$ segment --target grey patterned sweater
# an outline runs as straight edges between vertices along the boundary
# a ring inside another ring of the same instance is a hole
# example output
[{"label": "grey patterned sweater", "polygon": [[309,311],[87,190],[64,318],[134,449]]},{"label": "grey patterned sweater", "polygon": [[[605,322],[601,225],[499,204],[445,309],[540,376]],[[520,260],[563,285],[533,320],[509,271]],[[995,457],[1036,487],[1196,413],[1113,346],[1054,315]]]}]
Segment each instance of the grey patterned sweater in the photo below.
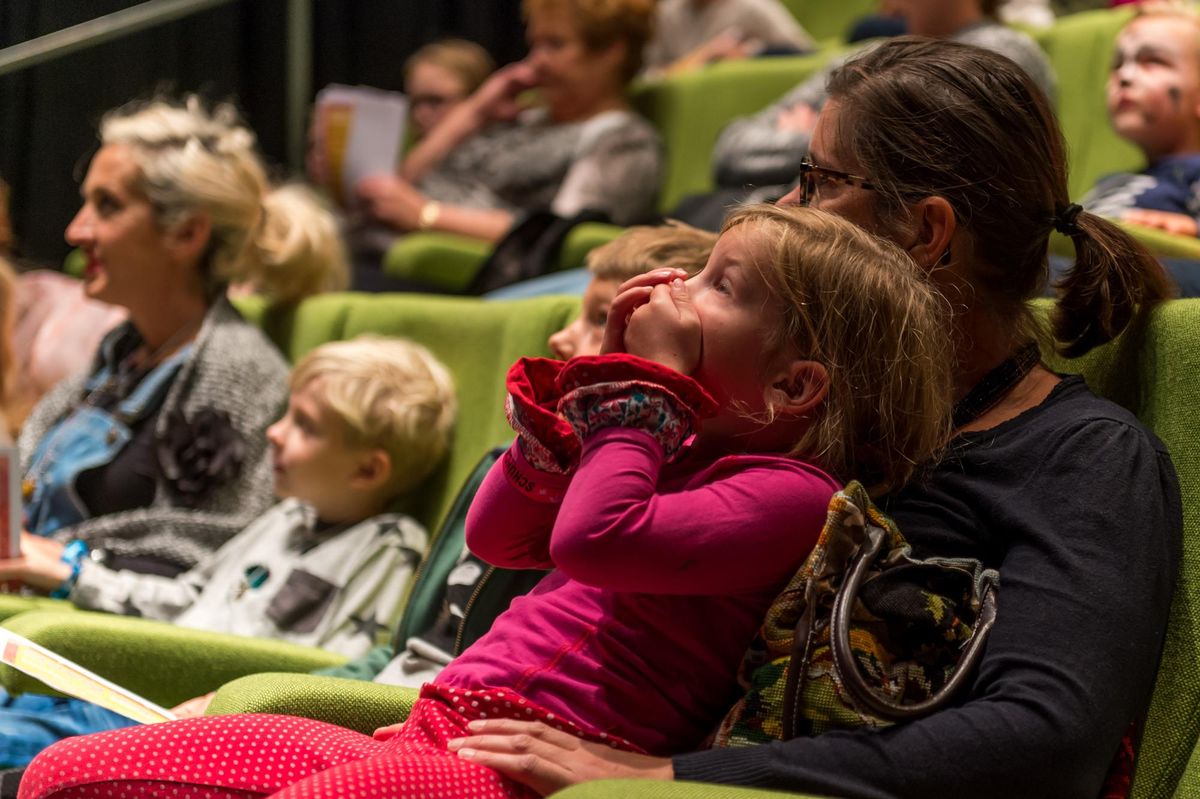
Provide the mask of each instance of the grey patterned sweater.
[{"label": "grey patterned sweater", "polygon": [[[826,100],[826,86],[830,73],[864,50],[856,50],[833,58],[826,66],[759,113],[734,120],[722,132],[714,148],[713,165],[716,184],[724,188],[789,184],[797,177],[800,163],[807,154],[811,136],[809,132],[778,130],[777,119],[788,109],[803,104],[819,110]],[[1053,70],[1045,54],[1031,36],[991,21],[969,26],[948,37],[948,40],[992,50],[1011,59],[1024,69],[1053,101],[1056,91]]]},{"label": "grey patterned sweater", "polygon": [[476,208],[499,209],[516,212],[548,209],[566,218],[586,209],[604,211],[614,224],[627,225],[651,218],[663,170],[662,144],[650,123],[631,111],[607,111],[581,122],[555,123],[542,108],[523,113],[515,123],[494,125],[460,144],[420,182],[419,188],[435,200]]},{"label": "grey patterned sweater", "polygon": [[[158,480],[151,506],[92,518],[57,531],[53,537],[63,542],[80,538],[91,548],[126,557],[147,557],[169,562],[184,570],[193,567],[264,512],[272,503],[272,466],[264,431],[285,405],[287,366],[277,350],[258,329],[244,321],[226,299],[219,300],[209,309],[191,352],[176,375],[156,419],[156,435],[163,436],[169,412],[180,408],[188,419],[203,407],[224,410],[247,447],[239,477],[211,492],[198,509],[177,506],[161,475]],[[65,379],[40,401],[23,426],[19,440],[23,472],[28,468],[31,454],[40,440],[59,419],[69,413],[82,392],[88,373]],[[128,321],[108,335],[119,336],[129,331]]]}]

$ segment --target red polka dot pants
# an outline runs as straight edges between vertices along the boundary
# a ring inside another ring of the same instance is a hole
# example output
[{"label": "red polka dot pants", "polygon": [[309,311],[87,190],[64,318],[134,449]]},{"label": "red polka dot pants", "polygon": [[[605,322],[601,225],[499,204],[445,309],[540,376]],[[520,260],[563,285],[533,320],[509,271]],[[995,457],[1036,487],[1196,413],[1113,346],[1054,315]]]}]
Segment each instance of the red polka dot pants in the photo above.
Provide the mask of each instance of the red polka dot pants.
[{"label": "red polka dot pants", "polygon": [[529,799],[537,794],[485,767],[461,759],[446,749],[447,741],[466,735],[466,724],[473,719],[502,717],[539,720],[591,740],[604,740],[615,746],[635,748],[620,740],[591,735],[507,690],[470,691],[427,685],[398,735],[381,741],[331,724],[296,717],[260,714],[195,718],[66,739],[44,751],[32,762],[20,786],[19,799],[69,799],[99,797],[248,798],[270,795],[291,799],[314,797],[458,799]]}]

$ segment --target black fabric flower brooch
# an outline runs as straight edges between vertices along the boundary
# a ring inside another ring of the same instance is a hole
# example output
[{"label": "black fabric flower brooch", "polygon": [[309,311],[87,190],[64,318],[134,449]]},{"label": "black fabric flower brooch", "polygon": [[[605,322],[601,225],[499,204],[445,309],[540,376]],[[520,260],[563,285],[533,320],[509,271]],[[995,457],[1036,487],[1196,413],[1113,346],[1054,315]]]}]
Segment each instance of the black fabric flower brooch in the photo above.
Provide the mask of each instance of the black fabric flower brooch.
[{"label": "black fabric flower brooch", "polygon": [[215,489],[235,478],[240,472],[246,456],[246,445],[232,423],[229,414],[222,411],[206,408],[198,410],[190,420],[179,409],[168,412],[165,431],[158,441],[157,454],[162,473],[175,500],[183,507],[195,508],[202,504]]}]

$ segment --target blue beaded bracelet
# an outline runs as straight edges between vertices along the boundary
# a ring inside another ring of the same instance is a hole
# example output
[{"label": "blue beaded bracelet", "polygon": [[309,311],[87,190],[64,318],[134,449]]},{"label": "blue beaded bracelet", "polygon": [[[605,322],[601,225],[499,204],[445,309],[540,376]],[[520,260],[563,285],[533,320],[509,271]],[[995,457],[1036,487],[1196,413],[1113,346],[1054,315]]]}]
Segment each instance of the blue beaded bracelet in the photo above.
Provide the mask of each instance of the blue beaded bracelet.
[{"label": "blue beaded bracelet", "polygon": [[75,584],[81,571],[83,562],[89,551],[87,544],[81,540],[73,540],[66,545],[60,557],[61,562],[71,567],[71,575],[49,594],[52,598],[63,599],[69,595]]}]

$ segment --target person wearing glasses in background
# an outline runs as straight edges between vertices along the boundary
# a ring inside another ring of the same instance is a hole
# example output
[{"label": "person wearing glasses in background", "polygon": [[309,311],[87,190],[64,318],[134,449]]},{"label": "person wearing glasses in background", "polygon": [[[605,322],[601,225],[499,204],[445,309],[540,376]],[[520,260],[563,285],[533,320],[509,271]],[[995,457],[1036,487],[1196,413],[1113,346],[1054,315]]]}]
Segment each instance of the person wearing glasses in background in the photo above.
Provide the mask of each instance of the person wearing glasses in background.
[{"label": "person wearing glasses in background", "polygon": [[495,62],[485,49],[476,43],[460,39],[447,39],[428,44],[420,48],[404,64],[404,89],[409,101],[410,119],[416,139],[424,137],[461,102],[479,88],[495,69]]}]

